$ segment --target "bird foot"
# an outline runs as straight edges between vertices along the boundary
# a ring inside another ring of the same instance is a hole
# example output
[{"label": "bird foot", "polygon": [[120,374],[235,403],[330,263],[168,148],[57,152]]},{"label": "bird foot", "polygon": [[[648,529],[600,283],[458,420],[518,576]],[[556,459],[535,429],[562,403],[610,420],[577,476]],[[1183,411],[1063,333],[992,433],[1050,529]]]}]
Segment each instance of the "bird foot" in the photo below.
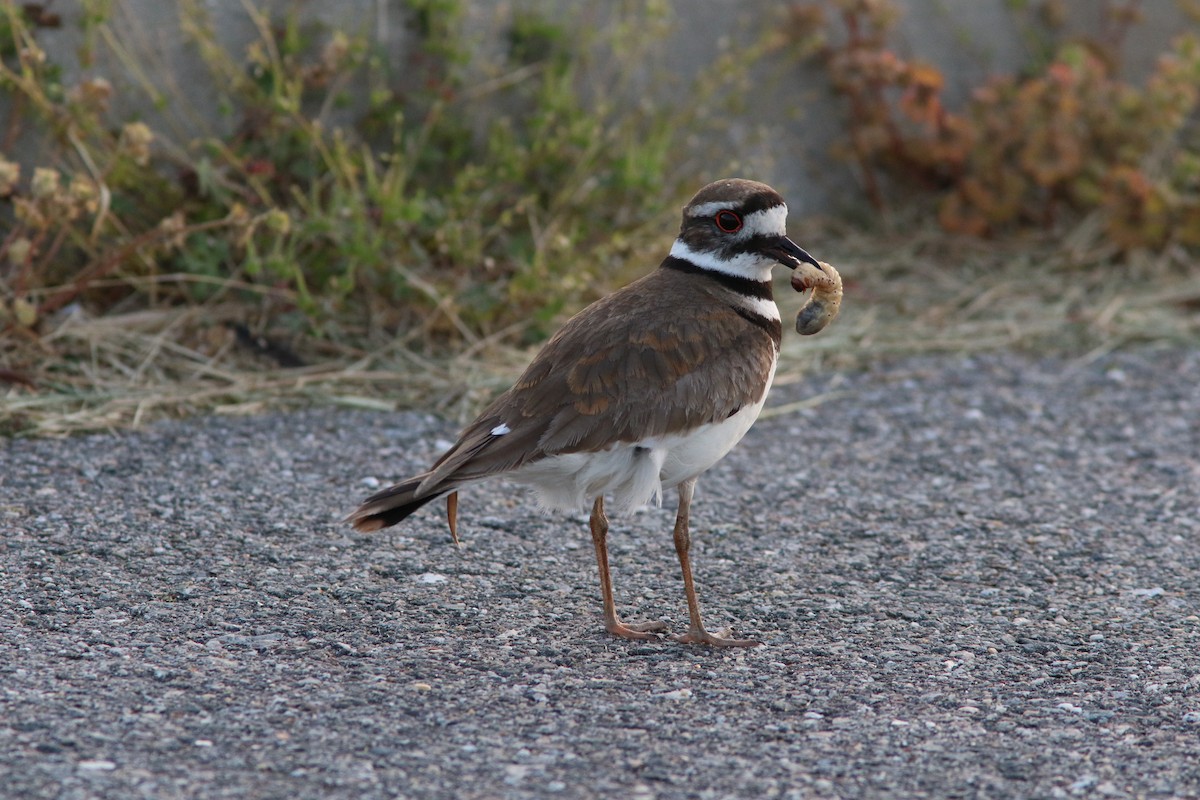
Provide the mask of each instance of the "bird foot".
[{"label": "bird foot", "polygon": [[675,641],[686,644],[704,644],[715,647],[752,647],[761,645],[763,643],[756,640],[726,638],[730,631],[726,629],[718,632],[718,634],[712,634],[703,629],[692,629],[687,633],[673,637]]},{"label": "bird foot", "polygon": [[605,622],[605,628],[611,634],[623,638],[641,640],[657,639],[656,632],[666,631],[668,625],[663,621],[654,621],[635,623],[623,623],[616,619]]}]

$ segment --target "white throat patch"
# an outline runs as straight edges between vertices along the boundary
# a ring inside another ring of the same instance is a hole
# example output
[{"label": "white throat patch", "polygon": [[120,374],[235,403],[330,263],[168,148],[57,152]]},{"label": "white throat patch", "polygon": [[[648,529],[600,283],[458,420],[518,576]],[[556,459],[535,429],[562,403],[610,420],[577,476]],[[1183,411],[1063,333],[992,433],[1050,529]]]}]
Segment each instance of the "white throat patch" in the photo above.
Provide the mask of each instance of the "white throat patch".
[{"label": "white throat patch", "polygon": [[741,253],[729,259],[722,259],[707,251],[693,251],[682,239],[676,239],[670,251],[670,256],[690,262],[703,269],[760,282],[767,282],[771,280],[771,271],[776,262],[768,257],[753,253]]}]

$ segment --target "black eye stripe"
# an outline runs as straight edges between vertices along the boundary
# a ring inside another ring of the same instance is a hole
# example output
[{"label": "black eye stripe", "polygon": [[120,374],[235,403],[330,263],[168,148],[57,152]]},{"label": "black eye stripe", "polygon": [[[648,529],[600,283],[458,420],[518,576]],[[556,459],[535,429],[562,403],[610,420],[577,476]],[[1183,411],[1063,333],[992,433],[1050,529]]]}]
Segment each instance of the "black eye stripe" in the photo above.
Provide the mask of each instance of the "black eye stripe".
[{"label": "black eye stripe", "polygon": [[722,251],[732,256],[752,252],[758,252],[777,241],[779,237],[774,235],[760,233],[756,233],[742,241],[731,241]]}]

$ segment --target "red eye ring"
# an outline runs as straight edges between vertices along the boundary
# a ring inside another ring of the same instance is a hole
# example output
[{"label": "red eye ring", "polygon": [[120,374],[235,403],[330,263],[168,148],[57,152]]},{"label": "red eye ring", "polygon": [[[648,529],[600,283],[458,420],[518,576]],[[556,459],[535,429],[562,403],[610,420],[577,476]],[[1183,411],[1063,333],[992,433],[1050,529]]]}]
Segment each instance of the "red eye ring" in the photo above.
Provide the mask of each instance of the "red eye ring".
[{"label": "red eye ring", "polygon": [[720,210],[714,216],[714,222],[719,229],[725,233],[734,233],[740,230],[743,225],[743,221],[740,215],[730,210]]}]

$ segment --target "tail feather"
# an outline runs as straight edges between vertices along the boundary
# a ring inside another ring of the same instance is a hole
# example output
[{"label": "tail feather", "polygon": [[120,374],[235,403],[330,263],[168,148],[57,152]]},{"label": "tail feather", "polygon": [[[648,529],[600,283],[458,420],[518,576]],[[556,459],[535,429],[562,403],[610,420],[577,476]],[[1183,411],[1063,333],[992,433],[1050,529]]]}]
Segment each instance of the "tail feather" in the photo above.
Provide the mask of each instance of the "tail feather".
[{"label": "tail feather", "polygon": [[384,489],[367,498],[346,520],[358,531],[369,532],[397,524],[428,503],[456,489],[456,487],[439,487],[435,492],[418,495],[418,488],[425,476],[421,475],[406,480]]}]

